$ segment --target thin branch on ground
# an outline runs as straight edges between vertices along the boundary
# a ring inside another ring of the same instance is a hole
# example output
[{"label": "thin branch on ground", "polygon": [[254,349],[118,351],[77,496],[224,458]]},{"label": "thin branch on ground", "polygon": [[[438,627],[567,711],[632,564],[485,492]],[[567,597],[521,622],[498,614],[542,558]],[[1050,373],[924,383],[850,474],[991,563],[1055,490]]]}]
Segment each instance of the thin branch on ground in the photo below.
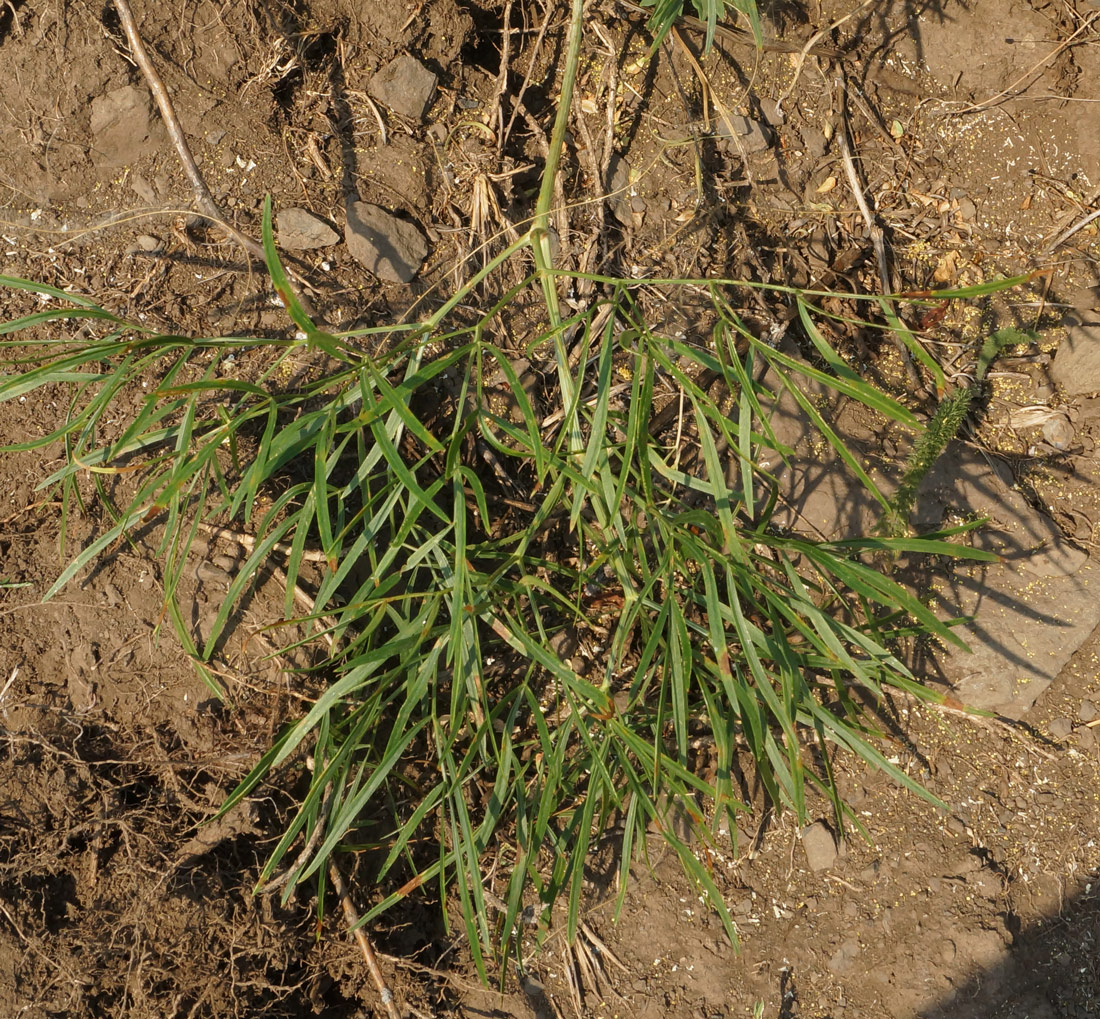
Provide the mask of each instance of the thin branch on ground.
[{"label": "thin branch on ground", "polygon": [[498,151],[502,151],[510,135],[517,116],[521,111],[526,115],[526,110],[523,104],[524,96],[531,79],[532,72],[551,19],[555,7],[547,2],[543,19],[540,29],[533,46],[527,70],[519,90],[512,103],[512,111],[508,122],[498,139]]},{"label": "thin branch on ground", "polygon": [[508,79],[511,57],[511,30],[512,0],[507,0],[502,19],[502,33],[501,62],[493,104],[495,108],[495,119],[497,123],[497,156],[501,156],[504,140],[504,132],[503,111],[502,100],[507,91]]},{"label": "thin branch on ground", "polygon": [[821,38],[830,33],[861,12],[875,0],[863,0],[859,7],[836,20],[810,37],[799,52],[793,77],[790,83],[777,100],[775,104],[777,110],[781,110],[784,102],[789,98],[798,82],[807,56],[814,52],[814,48]]},{"label": "thin branch on ground", "polygon": [[1100,217],[1100,209],[1097,209],[1082,218],[1072,226],[1064,231],[1045,247],[1043,251],[1044,256],[1052,253],[1056,250],[1070,238],[1093,221]]},{"label": "thin branch on ground", "polygon": [[[150,59],[132,12],[128,0],[113,0],[133,56],[144,76],[193,190],[198,211],[221,228],[253,257],[264,264],[265,258],[263,247],[256,241],[242,233],[226,219],[219,208],[204,180],[192,153],[163,81]],[[296,296],[309,316],[316,319],[312,305],[302,293],[298,292]]]},{"label": "thin branch on ground", "polygon": [[378,991],[387,1015],[392,1019],[400,1019],[400,1013],[394,1003],[393,993],[389,988],[382,973],[370,939],[362,926],[360,916],[352,901],[342,875],[335,862],[330,859],[328,872],[335,891],[342,904],[347,924],[356,939],[373,982]]},{"label": "thin branch on ground", "polygon": [[1100,16],[1100,10],[1088,16],[1074,32],[1001,91],[988,99],[978,103],[971,104],[959,110],[951,111],[949,116],[957,116],[984,111],[998,104],[1003,100],[1008,100],[1021,95],[1032,82],[1017,92],[1015,88],[1054,59],[1065,50],[1076,44],[1078,37],[1088,30]]},{"label": "thin branch on ground", "polygon": [[[850,146],[846,98],[847,88],[843,68],[838,68],[835,86],[837,108],[840,112],[840,121],[836,134],[842,162],[848,182],[871,239],[879,274],[884,301],[896,288],[892,286],[883,229],[876,221],[866,200],[855,166]],[[904,342],[895,330],[889,330],[892,340],[901,357],[909,380],[916,390],[923,389],[923,381]]]},{"label": "thin branch on ground", "polygon": [[305,865],[316,848],[325,832],[334,790],[331,785],[322,803],[321,810],[314,824],[313,830],[297,858],[281,873],[262,885],[258,890],[264,894],[271,894],[287,884]]},{"label": "thin branch on ground", "polygon": [[[683,40],[676,28],[672,26],[670,33],[685,55],[698,79],[702,95],[704,124],[707,132],[712,130],[708,104],[713,103],[729,140],[738,150],[746,180],[751,186],[754,182],[747,152],[734,123],[727,105],[720,100],[711,86],[708,77],[690,49]],[[748,91],[747,87],[732,105],[740,103]]]},{"label": "thin branch on ground", "polygon": [[[199,529],[214,538],[219,538],[229,542],[234,543],[250,552],[254,550],[256,543],[256,539],[248,534],[219,525],[213,525],[200,521],[197,525]],[[305,549],[300,554],[301,560],[317,563],[327,563],[327,558],[322,550]],[[272,551],[290,555],[292,546],[278,543],[272,546]]]}]

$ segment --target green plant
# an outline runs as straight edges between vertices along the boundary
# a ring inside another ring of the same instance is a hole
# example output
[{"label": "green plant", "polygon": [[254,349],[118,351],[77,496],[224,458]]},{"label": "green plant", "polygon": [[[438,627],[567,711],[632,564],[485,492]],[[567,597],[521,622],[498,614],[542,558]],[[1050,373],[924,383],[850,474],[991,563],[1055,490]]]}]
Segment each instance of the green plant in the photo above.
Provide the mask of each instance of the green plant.
[{"label": "green plant", "polygon": [[[745,17],[758,44],[762,38],[761,24],[756,0],[691,0],[699,19],[706,25],[705,48],[708,52],[712,45],[718,21],[726,17],[726,7],[731,7]],[[654,8],[647,25],[656,36],[652,47],[656,48],[668,33],[677,19],[682,16],[686,4],[685,0],[640,0],[641,6]]]},{"label": "green plant", "polygon": [[899,536],[907,532],[909,519],[918,488],[930,469],[939,458],[950,441],[954,439],[970,411],[975,393],[983,381],[992,363],[1004,347],[1015,343],[1032,341],[1036,338],[1034,333],[1025,333],[1013,328],[1005,328],[996,331],[986,338],[979,351],[975,367],[973,385],[958,388],[940,402],[926,429],[918,436],[907,462],[897,490],[879,524],[880,533]]},{"label": "green plant", "polygon": [[[221,374],[227,355],[254,341],[154,336],[83,302],[9,323],[5,332],[64,317],[101,319],[112,327],[101,340],[54,344],[62,351],[0,382],[5,400],[60,381],[75,392],[69,417],[56,433],[13,448],[65,441],[68,461],[44,485],[60,487],[66,508],[79,498],[77,478],[91,471],[104,506],[114,506],[102,478],[129,474],[138,479],[111,527],[70,562],[45,597],[138,526],[162,522],[167,607],[185,644],[193,639],[173,595],[200,520],[242,520],[258,535],[204,646],[190,648],[200,668],[214,656],[234,606],[277,544],[289,543],[287,614],[307,543],[319,547],[328,565],[315,597],[331,619],[330,685],[302,720],[283,733],[233,798],[245,795],[306,743],[316,763],[309,792],[263,873],[269,878],[302,831],[325,826],[314,854],[299,865],[295,881],[317,876],[331,853],[351,841],[368,807],[393,811],[378,880],[404,870],[404,885],[376,905],[373,916],[406,895],[408,884],[436,878],[459,895],[475,952],[511,932],[529,882],[546,908],[565,890],[570,934],[576,924],[584,860],[593,836],[616,818],[622,828],[624,869],[655,822],[733,933],[710,873],[668,820],[669,804],[682,804],[703,834],[742,808],[730,778],[735,755],[748,751],[771,798],[804,818],[806,783],[824,791],[845,814],[830,777],[835,749],[851,750],[923,796],[923,790],[876,749],[858,691],[877,697],[889,686],[930,698],[889,647],[913,627],[951,641],[951,631],[900,585],[860,560],[879,549],[974,555],[937,537],[820,543],[769,528],[775,481],[755,463],[759,447],[780,448],[763,413],[756,368],[764,362],[874,492],[875,488],[796,384],[800,372],[919,430],[908,410],[849,373],[828,374],[791,359],[750,334],[721,294],[732,281],[706,282],[717,318],[709,348],[662,336],[647,327],[635,298],[636,282],[603,278],[608,297],[585,313],[547,327],[536,345],[553,345],[568,330],[579,330],[582,355],[555,432],[542,429],[507,356],[487,339],[501,304],[468,325],[450,329],[443,311],[417,326],[387,331],[393,345],[382,357],[364,355],[351,337],[322,335],[291,302],[290,312],[311,338],[287,344],[261,379],[243,384]],[[539,494],[536,508],[506,533],[494,535],[491,485],[464,450],[471,436],[491,446],[506,469]],[[586,678],[551,650],[550,636],[567,628],[594,631],[592,591],[619,609],[595,676]],[[658,380],[675,385],[698,443],[698,464],[689,471],[649,428]],[[489,846],[503,837],[514,855],[503,923],[491,923],[479,863]],[[284,358],[304,345],[330,353],[334,369],[297,392],[268,388]],[[151,370],[163,380],[131,422],[110,443],[99,440],[114,400]],[[414,409],[446,372],[457,388],[452,415],[435,421]],[[485,380],[498,372],[508,380],[522,424],[488,410]],[[714,742],[718,778],[705,782],[692,768],[692,739],[702,725]],[[269,480],[294,468],[306,474],[260,513],[256,502]],[[695,380],[702,372],[715,372],[738,398],[728,414]],[[404,769],[426,755],[438,779],[424,786]],[[614,374],[631,375],[625,407],[612,402]],[[434,863],[412,850],[428,832],[440,842]],[[819,750],[820,768],[806,765],[806,739]],[[726,457],[735,459],[740,486],[730,486]]]},{"label": "green plant", "polygon": [[[287,577],[286,617],[326,647],[323,694],[264,754],[225,809],[306,750],[312,763],[306,795],[262,872],[270,880],[300,837],[312,851],[292,859],[288,885],[324,876],[327,860],[342,848],[371,852],[379,895],[367,922],[430,880],[459,901],[473,955],[485,975],[485,953],[513,945],[519,917],[533,891],[544,932],[554,903],[565,894],[567,934],[576,933],[587,850],[614,823],[621,834],[621,876],[657,828],[735,938],[732,920],[707,866],[672,821],[678,812],[704,840],[743,809],[733,783],[734,761],[748,754],[772,802],[805,819],[807,786],[828,796],[839,818],[851,818],[832,781],[834,754],[850,750],[923,797],[929,794],[880,753],[865,705],[890,687],[933,700],[894,652],[897,639],[919,632],[959,642],[919,600],[868,562],[880,550],[993,558],[949,542],[950,534],[817,543],[772,527],[778,481],[758,464],[763,447],[787,455],[768,422],[764,367],[886,510],[890,504],[797,383],[809,377],[920,433],[911,411],[857,376],[813,327],[816,294],[771,287],[796,302],[823,365],[815,368],[768,345],[743,324],[730,301],[736,280],[633,280],[589,275],[602,297],[579,313],[563,314],[558,287],[573,277],[553,268],[547,234],[553,175],[568,120],[582,4],[574,0],[565,78],[543,186],[531,228],[422,321],[334,335],[316,327],[293,296],[272,241],[270,200],[264,208],[263,238],[270,276],[303,338],[283,341],[165,336],[113,315],[86,298],[7,276],[0,283],[62,303],[0,326],[0,336],[80,319],[88,328],[79,339],[3,340],[13,357],[0,383],[0,401],[59,386],[72,395],[65,421],[53,432],[7,449],[65,444],[65,463],[41,485],[61,493],[63,532],[87,476],[114,524],[71,559],[44,597],[51,598],[96,557],[154,524],[159,529],[167,615],[206,680],[236,606],[268,559],[281,556]],[[189,548],[204,521],[236,522],[257,536],[205,641],[197,644],[176,596]],[[495,342],[502,315],[517,302],[542,309],[542,327],[526,347],[557,370],[556,406],[538,414],[509,355]],[[648,324],[641,293],[691,286],[708,294],[714,325],[707,340],[666,337]],[[465,304],[503,263],[530,255],[532,272],[471,318]],[[314,580],[316,613],[296,616],[293,589],[303,580],[307,546],[326,566]],[[603,646],[588,669],[553,648],[556,635],[593,636]],[[661,390],[682,407],[682,441],[671,444],[653,423]],[[280,382],[287,360],[304,353],[325,365],[319,378],[293,389]],[[275,356],[254,379],[233,378],[232,360],[259,345]],[[492,847],[505,865],[503,895],[491,897],[482,859]],[[695,744],[701,737],[714,747],[714,779],[696,769]],[[116,423],[115,409],[153,379],[136,412]],[[492,387],[509,392],[513,412],[493,408]],[[711,378],[732,396],[729,408],[712,391]]]}]

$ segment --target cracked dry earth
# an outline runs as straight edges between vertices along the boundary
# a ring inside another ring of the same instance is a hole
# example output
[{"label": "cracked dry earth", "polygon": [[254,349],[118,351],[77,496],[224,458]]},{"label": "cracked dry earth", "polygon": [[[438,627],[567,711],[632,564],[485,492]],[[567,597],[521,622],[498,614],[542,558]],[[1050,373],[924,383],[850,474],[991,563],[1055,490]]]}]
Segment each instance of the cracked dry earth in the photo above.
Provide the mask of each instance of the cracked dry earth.
[{"label": "cracked dry earth", "polygon": [[[596,849],[579,950],[555,933],[499,991],[482,989],[458,928],[441,923],[438,902],[411,900],[371,931],[400,1005],[416,1016],[547,1016],[1092,1019],[1100,1015],[1100,603],[1095,555],[1100,534],[1100,223],[1090,217],[1100,198],[1100,12],[1087,0],[778,3],[762,9],[771,46],[758,53],[739,36],[721,33],[709,57],[689,24],[647,64],[645,16],[625,2],[590,2],[577,106],[562,179],[561,255],[574,268],[652,276],[716,275],[837,291],[836,341],[888,387],[902,377],[890,357],[844,324],[843,293],[882,290],[871,243],[841,166],[836,132],[846,117],[862,185],[889,242],[895,290],[921,290],[1043,270],[996,301],[908,311],[910,324],[957,382],[971,369],[976,338],[1005,325],[1028,333],[996,361],[982,413],[927,479],[916,508],[922,527],[988,515],[982,538],[1005,562],[926,577],[945,615],[968,614],[971,655],[918,655],[920,675],[999,717],[986,722],[899,701],[884,710],[884,746],[951,809],[943,813],[851,763],[838,781],[868,833],[838,840],[825,802],[806,831],[758,809],[707,858],[736,916],[742,942],[736,952],[673,860],[659,851],[634,869],[618,919],[603,874],[614,872],[614,832]],[[231,708],[213,701],[174,639],[158,630],[163,598],[153,536],[114,552],[44,605],[40,597],[61,570],[59,502],[37,486],[61,461],[61,449],[0,455],[0,1017],[360,1017],[383,1014],[359,958],[333,912],[318,938],[310,895],[253,898],[250,891],[298,791],[289,780],[212,825],[207,820],[297,706],[255,649],[238,640],[221,663],[235,695]],[[567,4],[526,0],[134,2],[135,14],[215,198],[241,230],[256,235],[263,196],[273,195],[279,236],[334,329],[393,322],[467,276],[482,238],[529,215],[553,109]],[[16,1],[0,6],[0,221],[5,273],[73,289],[168,332],[286,336],[290,327],[258,274],[190,214],[191,191],[109,3]],[[798,452],[785,478],[787,525],[815,536],[865,532],[875,518],[848,476],[820,453],[795,409],[780,407],[781,438]],[[211,541],[184,582],[197,632],[208,625],[242,550]],[[14,443],[52,430],[67,412],[61,391],[0,404],[0,441]],[[841,404],[835,426],[884,479],[897,474],[899,436]],[[259,627],[280,617],[284,594],[269,576],[249,596],[241,626]],[[733,132],[708,131],[689,48],[730,113]],[[95,501],[65,524],[70,549],[108,525]],[[5,321],[43,306],[33,295],[4,291]],[[668,306],[663,329],[691,332],[694,309]],[[609,81],[616,80],[613,144],[605,150]],[[386,892],[362,883],[354,890],[364,908]]]}]

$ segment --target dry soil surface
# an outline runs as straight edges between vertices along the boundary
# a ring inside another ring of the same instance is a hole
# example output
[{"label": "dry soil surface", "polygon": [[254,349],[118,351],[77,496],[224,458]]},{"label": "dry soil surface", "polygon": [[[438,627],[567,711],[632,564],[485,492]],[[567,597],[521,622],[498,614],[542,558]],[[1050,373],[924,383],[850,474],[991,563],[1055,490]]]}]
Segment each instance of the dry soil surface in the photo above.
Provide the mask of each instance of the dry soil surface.
[{"label": "dry soil surface", "polygon": [[[868,832],[838,840],[825,802],[806,831],[763,806],[705,859],[731,903],[742,938],[737,951],[668,856],[635,867],[621,915],[614,917],[614,832],[594,854],[582,935],[571,948],[556,931],[497,992],[480,988],[460,932],[428,897],[387,914],[371,931],[401,1008],[416,1016],[551,1016],[784,1017],[1085,1019],[1100,1016],[1100,598],[1091,557],[1100,538],[1100,220],[1075,228],[1100,206],[1100,11],[1088,0],[780,2],[765,9],[766,49],[724,33],[703,61],[701,32],[687,24],[647,63],[645,15],[625,2],[589,0],[577,101],[555,217],[562,258],[574,268],[642,276],[710,275],[863,293],[883,290],[875,253],[844,168],[839,139],[847,128],[861,187],[889,246],[889,288],[915,291],[1046,270],[998,302],[913,307],[906,318],[956,381],[972,367],[976,341],[1005,324],[1037,334],[996,361],[982,413],[923,488],[917,516],[930,527],[975,513],[992,518],[984,539],[1007,554],[1004,565],[934,577],[945,613],[970,612],[973,657],[926,655],[921,674],[1000,716],[985,723],[901,701],[882,710],[887,752],[951,807],[946,814],[853,764],[838,780]],[[58,447],[0,456],[0,1016],[27,1017],[381,1016],[381,1005],[336,911],[317,930],[315,904],[304,887],[286,903],[250,892],[299,789],[273,785],[216,824],[204,824],[297,707],[256,648],[231,640],[221,663],[233,705],[216,702],[162,622],[163,591],[153,535],[114,550],[45,605],[40,599],[73,549],[110,524],[99,501],[62,522],[56,493],[38,487],[65,455]],[[500,239],[498,229],[529,217],[553,111],[568,5],[559,0],[428,0],[366,4],[345,0],[134,0],[136,18],[215,198],[240,229],[256,236],[263,197],[273,195],[280,239],[332,329],[393,322],[462,282]],[[191,213],[192,192],[109,3],[16,0],[0,5],[0,214],[5,273],[75,290],[169,333],[287,336],[292,329],[257,268]],[[867,510],[840,470],[818,461],[795,413],[787,439],[806,444],[787,491],[790,527],[837,536],[868,526]],[[196,550],[184,590],[197,632],[210,622],[240,549],[214,544]],[[66,416],[68,395],[61,390],[0,404],[0,442],[47,434]],[[841,295],[829,338],[886,385],[899,385],[893,353],[847,320]],[[897,436],[840,407],[841,429],[885,475],[897,461]],[[241,609],[241,633],[280,618],[284,592],[267,576]],[[3,321],[47,305],[32,294],[4,291]],[[688,302],[663,309],[670,332],[698,327]],[[364,910],[388,891],[357,882],[353,892]],[[730,122],[706,121],[720,103]]]}]

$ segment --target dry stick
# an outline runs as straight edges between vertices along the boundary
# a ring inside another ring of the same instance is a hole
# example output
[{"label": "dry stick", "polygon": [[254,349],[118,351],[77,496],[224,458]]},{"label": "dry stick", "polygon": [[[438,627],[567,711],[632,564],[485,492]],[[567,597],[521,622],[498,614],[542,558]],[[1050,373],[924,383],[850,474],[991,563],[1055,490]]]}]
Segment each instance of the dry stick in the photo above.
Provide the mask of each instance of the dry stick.
[{"label": "dry stick", "polygon": [[1090,223],[1100,217],[1100,209],[1097,209],[1080,220],[1057,237],[1049,244],[1044,248],[1042,254],[1047,255],[1052,253],[1066,241],[1071,237]]},{"label": "dry stick", "polygon": [[813,52],[817,42],[826,34],[832,32],[871,4],[875,0],[866,0],[854,10],[833,22],[813,35],[802,48],[798,56],[793,79],[777,100],[775,104],[777,111],[781,111],[782,105],[793,91],[800,77],[803,66],[808,55]]},{"label": "dry stick", "polygon": [[[206,185],[189,146],[164,83],[151,61],[139,32],[128,0],[113,0],[135,61],[143,73],[194,193],[199,212],[219,226],[249,253],[263,262],[267,260],[263,247],[253,239],[243,234],[227,221]],[[300,291],[294,294],[310,318],[316,318],[312,305]]]},{"label": "dry stick", "polygon": [[513,102],[512,113],[499,141],[498,151],[502,151],[509,137],[517,115],[522,110],[526,113],[523,102],[525,92],[531,79],[531,75],[547,30],[554,7],[547,1],[545,16],[534,44],[526,73],[518,93]]},{"label": "dry stick", "polygon": [[333,798],[334,789],[331,785],[323,801],[321,810],[315,822],[314,829],[302,850],[294,861],[279,875],[275,876],[261,887],[259,891],[264,894],[270,894],[277,890],[290,881],[291,877],[304,866],[320,841],[323,834]]},{"label": "dry stick", "polygon": [[1020,729],[1020,724],[1002,715],[991,716],[975,714],[954,697],[948,696],[942,701],[932,700],[925,700],[898,688],[891,687],[889,692],[890,696],[905,699],[918,707],[927,707],[945,714],[949,714],[961,717],[976,726],[1012,735],[1023,742],[1026,749],[1048,760],[1054,760],[1057,756],[1036,745],[1034,738],[1030,741],[1023,740]]},{"label": "dry stick", "polygon": [[854,163],[848,139],[848,127],[846,107],[846,86],[844,78],[841,73],[835,80],[837,100],[841,121],[837,135],[842,163],[852,192],[873,244],[881,284],[884,295],[895,291],[890,279],[883,230],[876,222],[867,203]]},{"label": "dry stick", "polygon": [[386,983],[370,940],[361,925],[360,917],[351,899],[342,875],[335,862],[330,860],[329,865],[329,876],[337,895],[343,906],[346,921],[356,939],[371,977],[378,991],[383,1004],[390,1019],[401,1019],[400,1014],[394,1003],[394,996]]},{"label": "dry stick", "polygon": [[952,111],[947,115],[958,116],[973,112],[983,111],[998,103],[1003,99],[1011,99],[1023,93],[1033,82],[1018,92],[1014,91],[1018,85],[1065,50],[1075,44],[1077,37],[1089,29],[1100,16],[1100,11],[1088,16],[1075,32],[1033,65],[1003,90],[985,101],[972,104],[956,111]]},{"label": "dry stick", "polygon": [[511,55],[511,17],[513,4],[511,0],[507,0],[502,21],[502,38],[501,61],[494,102],[496,109],[498,125],[497,138],[497,156],[501,156],[504,140],[502,99],[507,89],[507,85]]},{"label": "dry stick", "polygon": [[[1061,219],[1052,233],[1058,236],[1057,244],[1063,243],[1066,238],[1076,232],[1081,226],[1076,226],[1067,233],[1063,234],[1073,221],[1075,217],[1093,205],[1100,196],[1100,185],[1083,196],[1078,203],[1078,209],[1067,212]],[[1047,243],[1042,250],[1043,255],[1050,254],[1054,248],[1055,244]]]},{"label": "dry stick", "polygon": [[728,137],[738,150],[746,180],[750,185],[754,183],[747,152],[733,123],[728,108],[718,97],[711,86],[707,76],[691,51],[684,42],[674,25],[670,30],[670,34],[681,48],[692,67],[700,83],[703,105],[703,114],[706,130],[711,131],[708,101],[713,103],[724,126]]},{"label": "dry stick", "polygon": [[[879,272],[883,299],[889,303],[888,295],[896,289],[891,284],[886,251],[884,232],[875,220],[865,198],[853,160],[848,138],[848,122],[846,104],[846,84],[842,68],[835,79],[837,105],[840,115],[837,136],[842,161],[848,181],[871,239]],[[923,381],[905,344],[894,330],[890,330],[891,337],[902,358],[909,380],[916,390],[923,389]]]},{"label": "dry stick", "polygon": [[[594,188],[602,189],[605,180],[601,174],[593,139],[585,120],[584,113],[578,107],[573,110],[573,119],[583,142],[583,147],[578,147],[578,155],[592,179]],[[605,220],[605,202],[600,202],[595,205],[595,224],[577,262],[577,269],[583,273],[592,273],[592,262],[601,238],[604,234]],[[583,279],[578,282],[577,293],[582,298],[588,295],[594,288],[594,281],[590,279]]]},{"label": "dry stick", "polygon": [[616,105],[618,86],[618,52],[603,26],[596,20],[591,24],[597,35],[607,48],[609,57],[608,68],[608,96],[606,106],[606,131],[603,150],[599,164],[601,182],[606,181],[611,159],[614,152],[615,138]]},{"label": "dry stick", "polygon": [[[196,526],[208,535],[214,538],[219,538],[238,545],[250,552],[254,550],[257,543],[254,536],[219,525],[213,525],[200,521]],[[327,557],[322,550],[304,549],[301,554],[301,560],[319,563],[327,563]],[[292,546],[278,543],[272,546],[272,550],[280,553],[289,555],[292,551]]]},{"label": "dry stick", "polygon": [[380,136],[383,146],[388,145],[388,136],[384,119],[378,107],[367,93],[363,92],[361,95],[368,107],[372,112],[379,128]]}]

